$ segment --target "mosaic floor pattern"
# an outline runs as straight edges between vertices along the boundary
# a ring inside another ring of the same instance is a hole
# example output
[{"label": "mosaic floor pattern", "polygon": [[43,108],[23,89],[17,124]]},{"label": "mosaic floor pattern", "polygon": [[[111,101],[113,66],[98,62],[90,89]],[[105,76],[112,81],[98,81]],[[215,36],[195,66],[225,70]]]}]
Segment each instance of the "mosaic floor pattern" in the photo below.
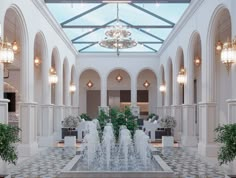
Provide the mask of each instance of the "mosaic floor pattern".
[{"label": "mosaic floor pattern", "polygon": [[195,151],[190,150],[182,148],[178,148],[172,147],[174,148],[157,148],[159,154],[162,158],[171,168],[175,173],[176,177],[193,178],[224,178],[225,176],[223,170],[222,170],[217,166],[208,163],[204,161],[199,157]]},{"label": "mosaic floor pattern", "polygon": [[[57,178],[60,174],[60,170],[74,157],[76,150],[75,148],[49,148],[46,150],[41,152],[27,161],[18,165],[11,172],[12,178]],[[224,172],[217,167],[218,166],[213,166],[205,162],[199,157],[198,157],[196,153],[183,148],[156,148],[159,154],[166,162],[172,169],[175,173],[176,177],[181,178],[224,178]]]}]

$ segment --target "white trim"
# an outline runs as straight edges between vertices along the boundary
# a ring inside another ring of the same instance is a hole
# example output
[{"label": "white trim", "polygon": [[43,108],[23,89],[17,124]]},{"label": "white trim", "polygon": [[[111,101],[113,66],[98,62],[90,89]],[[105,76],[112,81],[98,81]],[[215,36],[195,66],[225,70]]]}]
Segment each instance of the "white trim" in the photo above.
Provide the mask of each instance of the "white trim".
[{"label": "white trim", "polygon": [[192,0],[189,6],[185,11],[170,33],[160,48],[157,53],[159,57],[165,52],[166,48],[168,48],[169,44],[173,42],[173,41],[176,37],[179,32],[184,28],[186,24],[191,18],[199,8],[201,5],[205,0]]},{"label": "white trim", "polygon": [[65,33],[62,29],[57,21],[49,10],[46,6],[44,2],[45,1],[37,0],[32,0],[32,1],[40,12],[48,22],[58,35],[66,45],[72,52],[76,57],[78,54],[78,52],[74,46]]}]

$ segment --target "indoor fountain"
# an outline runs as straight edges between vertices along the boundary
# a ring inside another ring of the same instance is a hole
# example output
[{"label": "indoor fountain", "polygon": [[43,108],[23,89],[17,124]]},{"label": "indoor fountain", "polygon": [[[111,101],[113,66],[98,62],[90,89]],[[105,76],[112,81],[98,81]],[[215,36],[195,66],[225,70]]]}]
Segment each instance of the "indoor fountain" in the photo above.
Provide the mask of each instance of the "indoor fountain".
[{"label": "indoor fountain", "polygon": [[119,137],[117,141],[116,140],[113,131],[113,127],[111,123],[108,123],[105,127],[100,141],[99,133],[96,128],[96,124],[92,122],[88,122],[86,128],[86,134],[81,145],[80,149],[79,154],[74,157],[64,168],[61,173],[61,177],[80,177],[87,178],[85,177],[113,178],[124,177],[128,178],[153,177],[173,177],[173,172],[170,168],[159,156],[154,154],[152,151],[151,145],[148,143],[149,137],[141,130],[137,130],[132,138],[130,131],[124,126],[120,127]]}]

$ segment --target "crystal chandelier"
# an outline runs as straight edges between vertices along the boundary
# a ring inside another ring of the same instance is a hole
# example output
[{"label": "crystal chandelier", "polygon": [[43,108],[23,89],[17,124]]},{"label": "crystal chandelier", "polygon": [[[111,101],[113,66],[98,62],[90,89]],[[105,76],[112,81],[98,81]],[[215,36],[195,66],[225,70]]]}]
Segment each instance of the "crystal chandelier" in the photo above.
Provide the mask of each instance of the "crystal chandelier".
[{"label": "crystal chandelier", "polygon": [[100,46],[106,48],[112,49],[116,49],[117,51],[117,55],[119,55],[119,50],[121,49],[125,49],[135,47],[137,44],[138,43],[129,36],[131,36],[131,32],[129,31],[128,30],[126,26],[124,26],[120,25],[119,15],[119,11],[118,2],[117,5],[117,20],[116,25],[109,27],[108,29],[105,33],[106,37],[101,41],[99,43]]},{"label": "crystal chandelier", "polygon": [[177,81],[180,85],[184,85],[186,82],[186,71],[183,67],[181,70],[180,68],[180,71],[177,77]]},{"label": "crystal chandelier", "polygon": [[50,68],[49,73],[49,82],[52,84],[56,84],[58,81],[58,77],[55,69],[54,68]]},{"label": "crystal chandelier", "polygon": [[236,38],[231,41],[228,40],[228,41],[223,44],[223,48],[221,52],[221,61],[224,65],[225,64],[227,70],[228,72],[232,64],[236,62]]},{"label": "crystal chandelier", "polygon": [[70,87],[71,88],[69,88],[71,93],[74,93],[76,90],[76,84],[72,82],[71,81]]}]

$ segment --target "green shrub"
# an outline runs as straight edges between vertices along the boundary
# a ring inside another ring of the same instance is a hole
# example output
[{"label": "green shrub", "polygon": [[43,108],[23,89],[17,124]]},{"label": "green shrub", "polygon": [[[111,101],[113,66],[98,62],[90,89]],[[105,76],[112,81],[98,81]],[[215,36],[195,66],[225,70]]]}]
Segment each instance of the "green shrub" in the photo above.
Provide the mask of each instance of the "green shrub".
[{"label": "green shrub", "polygon": [[4,124],[1,124],[0,122],[0,156],[2,160],[7,162],[10,163],[16,164],[16,161],[18,158],[16,151],[16,148],[14,144],[15,143],[20,141],[18,134],[19,134],[20,129],[17,127]]},{"label": "green shrub", "polygon": [[215,140],[217,142],[222,144],[218,153],[218,158],[220,165],[225,164],[226,164],[233,161],[236,157],[236,123],[234,124],[230,124],[217,127],[215,130],[217,132],[217,136]]}]

